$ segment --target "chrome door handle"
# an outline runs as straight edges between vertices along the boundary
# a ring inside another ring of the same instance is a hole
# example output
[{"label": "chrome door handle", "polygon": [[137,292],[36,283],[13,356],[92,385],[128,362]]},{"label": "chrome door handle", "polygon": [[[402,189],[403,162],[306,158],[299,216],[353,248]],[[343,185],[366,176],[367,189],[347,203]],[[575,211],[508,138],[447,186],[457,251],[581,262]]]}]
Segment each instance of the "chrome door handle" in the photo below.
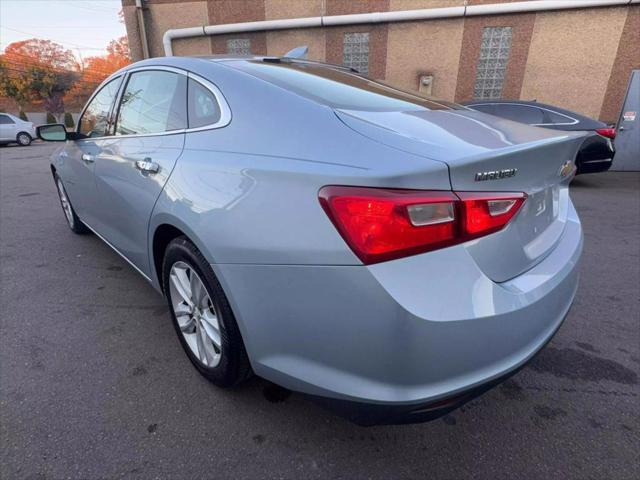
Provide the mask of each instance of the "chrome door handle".
[{"label": "chrome door handle", "polygon": [[152,173],[157,173],[161,167],[157,163],[152,161],[148,158],[147,158],[143,160],[138,160],[134,163],[136,168],[143,172]]},{"label": "chrome door handle", "polygon": [[90,164],[88,163],[93,163],[95,160],[94,156],[93,156],[89,154],[82,154],[82,159],[85,163]]}]

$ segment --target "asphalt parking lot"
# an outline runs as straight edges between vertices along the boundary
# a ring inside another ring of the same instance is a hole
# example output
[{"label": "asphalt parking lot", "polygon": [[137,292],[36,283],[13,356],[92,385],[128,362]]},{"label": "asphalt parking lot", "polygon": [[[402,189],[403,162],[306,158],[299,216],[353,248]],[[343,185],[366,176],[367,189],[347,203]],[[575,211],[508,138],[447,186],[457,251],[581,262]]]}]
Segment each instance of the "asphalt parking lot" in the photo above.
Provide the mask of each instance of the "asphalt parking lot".
[{"label": "asphalt parking lot", "polygon": [[234,390],[220,391],[196,373],[181,349],[163,299],[115,253],[93,235],[77,236],[69,231],[58,202],[47,161],[55,146],[35,143],[30,148],[0,147],[0,267],[1,271],[0,340],[0,475],[3,479],[116,478],[426,478],[640,478],[640,173],[611,173],[581,176],[572,184],[572,195],[585,226],[585,247],[581,270],[581,285],[571,315],[546,349],[527,367],[511,380],[444,418],[427,424],[362,428],[343,420],[297,394],[288,395],[257,378]]}]

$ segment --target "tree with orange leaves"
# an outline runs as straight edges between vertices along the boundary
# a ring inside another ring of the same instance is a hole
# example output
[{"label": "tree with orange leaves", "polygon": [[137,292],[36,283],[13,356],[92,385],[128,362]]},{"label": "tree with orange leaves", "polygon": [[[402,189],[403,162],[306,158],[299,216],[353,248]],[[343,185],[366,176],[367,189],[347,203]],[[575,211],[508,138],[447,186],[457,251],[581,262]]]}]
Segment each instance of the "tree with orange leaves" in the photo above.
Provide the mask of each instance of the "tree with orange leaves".
[{"label": "tree with orange leaves", "polygon": [[0,57],[0,93],[14,99],[22,112],[25,103],[42,101],[49,112],[60,115],[64,110],[63,96],[73,85],[77,77],[76,71],[77,63],[72,53],[57,43],[48,40],[34,39],[10,43]]},{"label": "tree with orange leaves", "polygon": [[85,60],[84,64],[83,74],[89,75],[92,79],[99,78],[105,78],[114,72],[122,68],[131,63],[129,55],[129,48],[127,38],[124,36],[116,40],[111,41],[107,48],[107,55],[101,56],[90,57]]},{"label": "tree with orange leaves", "polygon": [[124,36],[111,42],[107,47],[107,54],[103,56],[99,56],[89,57],[85,59],[80,67],[80,78],[72,90],[68,93],[67,97],[69,101],[81,99],[84,100],[94,89],[100,82],[116,71],[131,63],[127,38],[128,37]]},{"label": "tree with orange leaves", "polygon": [[28,40],[13,42],[6,47],[2,56],[4,61],[18,66],[22,65],[27,66],[38,66],[54,70],[76,70],[78,65],[72,52],[61,45],[51,41],[33,38]]}]

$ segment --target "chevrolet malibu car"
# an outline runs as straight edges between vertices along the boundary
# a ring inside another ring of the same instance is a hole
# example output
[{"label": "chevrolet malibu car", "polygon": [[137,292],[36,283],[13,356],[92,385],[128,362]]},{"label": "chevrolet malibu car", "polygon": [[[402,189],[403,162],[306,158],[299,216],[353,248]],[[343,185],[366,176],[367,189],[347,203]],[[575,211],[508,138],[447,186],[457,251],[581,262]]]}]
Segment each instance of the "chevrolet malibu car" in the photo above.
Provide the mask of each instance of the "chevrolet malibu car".
[{"label": "chevrolet malibu car", "polygon": [[188,357],[200,373],[219,386],[234,386],[254,373],[284,387],[310,395],[361,424],[423,421],[448,412],[519,369],[550,340],[567,315],[576,291],[582,242],[581,225],[569,196],[568,183],[575,173],[574,159],[583,137],[579,134],[535,128],[407,92],[337,66],[288,58],[171,57],[147,60],[129,66],[108,78],[90,99],[74,133],[66,133],[60,124],[39,127],[40,138],[66,143],[50,164],[68,226],[76,233],[95,232],[167,298],[176,332]]},{"label": "chevrolet malibu car", "polygon": [[607,171],[611,167],[615,153],[615,148],[613,142],[616,136],[616,129],[602,122],[568,110],[534,101],[502,100],[474,100],[463,104],[475,110],[531,125],[557,130],[570,131],[581,131],[587,134],[576,156],[577,174],[592,173]]},{"label": "chevrolet malibu car", "polygon": [[34,124],[23,120],[11,114],[0,112],[0,145],[5,145],[11,143],[16,143],[21,146],[29,146],[35,136],[35,131]]}]

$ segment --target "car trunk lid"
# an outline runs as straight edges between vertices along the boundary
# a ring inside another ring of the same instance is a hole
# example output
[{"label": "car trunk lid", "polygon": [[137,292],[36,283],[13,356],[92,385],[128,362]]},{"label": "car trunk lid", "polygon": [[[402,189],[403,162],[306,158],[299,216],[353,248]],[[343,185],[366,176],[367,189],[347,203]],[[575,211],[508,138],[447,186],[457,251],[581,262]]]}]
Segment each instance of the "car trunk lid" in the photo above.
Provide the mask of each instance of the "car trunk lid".
[{"label": "car trunk lid", "polygon": [[571,132],[560,132],[533,127],[469,110],[388,111],[381,112],[336,110],[336,114],[347,126],[372,139],[403,150],[445,163],[448,167],[452,189],[458,192],[525,192],[527,199],[518,213],[502,231],[465,243],[465,247],[485,274],[497,282],[506,281],[531,268],[551,252],[562,236],[569,208],[568,183],[573,176],[575,168],[573,163],[583,135]]}]

